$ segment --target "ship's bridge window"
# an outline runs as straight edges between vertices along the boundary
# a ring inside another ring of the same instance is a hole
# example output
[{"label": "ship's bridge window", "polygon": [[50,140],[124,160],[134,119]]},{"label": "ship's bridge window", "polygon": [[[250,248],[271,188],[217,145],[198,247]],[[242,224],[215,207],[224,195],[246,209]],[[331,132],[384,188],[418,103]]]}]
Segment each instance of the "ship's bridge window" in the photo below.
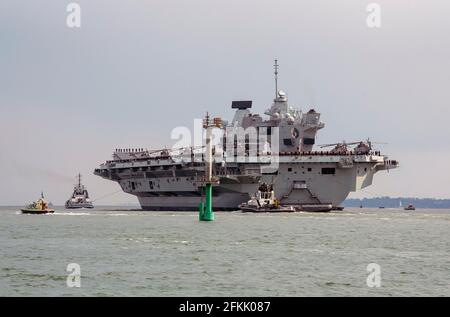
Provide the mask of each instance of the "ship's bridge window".
[{"label": "ship's bridge window", "polygon": [[322,168],[322,174],[327,175],[334,175],[335,173],[335,168]]}]

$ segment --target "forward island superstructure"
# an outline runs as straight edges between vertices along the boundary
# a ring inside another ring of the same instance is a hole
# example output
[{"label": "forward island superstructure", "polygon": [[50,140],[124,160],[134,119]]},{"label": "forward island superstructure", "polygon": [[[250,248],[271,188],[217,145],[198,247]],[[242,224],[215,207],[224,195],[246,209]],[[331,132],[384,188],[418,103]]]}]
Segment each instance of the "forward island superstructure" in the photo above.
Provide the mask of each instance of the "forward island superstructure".
[{"label": "forward island superstructure", "polygon": [[[293,205],[299,211],[303,205],[330,205],[334,209],[338,209],[349,193],[371,185],[375,172],[397,168],[399,163],[373,149],[370,140],[347,144],[343,142],[329,145],[334,147],[330,150],[322,150],[327,147],[315,148],[317,132],[326,125],[320,120],[320,113],[313,109],[304,112],[295,109],[289,105],[286,93],[277,87],[278,65],[276,61],[275,65],[276,87],[276,95],[270,108],[265,111],[266,118],[250,112],[252,101],[232,101],[232,108],[236,111],[232,122],[223,122],[224,138],[222,155],[216,155],[213,164],[213,173],[220,180],[213,188],[213,202],[215,210],[237,210],[240,204],[246,202],[255,194],[262,183],[271,184],[278,200],[282,205]],[[111,160],[105,162],[95,169],[94,174],[118,183],[124,192],[137,196],[143,210],[197,210],[202,195],[201,188],[205,172],[204,150],[191,147],[173,150],[116,149]],[[229,143],[230,135],[240,128],[256,132],[256,142],[252,137],[236,138],[233,142]],[[226,155],[231,147],[234,152],[234,156]],[[262,143],[260,135],[267,136]],[[255,142],[256,152],[251,151]]]}]

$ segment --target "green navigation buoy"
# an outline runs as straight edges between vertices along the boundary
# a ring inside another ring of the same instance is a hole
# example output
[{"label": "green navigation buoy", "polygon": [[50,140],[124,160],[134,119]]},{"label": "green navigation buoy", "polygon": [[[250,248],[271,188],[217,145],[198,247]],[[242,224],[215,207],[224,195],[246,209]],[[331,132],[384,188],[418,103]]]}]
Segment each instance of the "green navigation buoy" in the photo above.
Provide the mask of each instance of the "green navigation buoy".
[{"label": "green navigation buoy", "polygon": [[213,183],[218,183],[218,180],[212,176],[212,163],[213,159],[212,154],[212,128],[222,128],[222,120],[219,118],[215,118],[211,121],[208,112],[203,122],[203,126],[206,130],[206,154],[204,186],[205,196],[205,202],[201,201],[199,205],[199,221],[214,221],[213,201],[213,197],[212,193],[213,187]]},{"label": "green navigation buoy", "polygon": [[202,221],[213,221],[214,219],[214,212],[212,206],[212,184],[208,183],[206,183],[204,189],[205,187],[205,203],[201,202],[199,206],[199,220]]}]

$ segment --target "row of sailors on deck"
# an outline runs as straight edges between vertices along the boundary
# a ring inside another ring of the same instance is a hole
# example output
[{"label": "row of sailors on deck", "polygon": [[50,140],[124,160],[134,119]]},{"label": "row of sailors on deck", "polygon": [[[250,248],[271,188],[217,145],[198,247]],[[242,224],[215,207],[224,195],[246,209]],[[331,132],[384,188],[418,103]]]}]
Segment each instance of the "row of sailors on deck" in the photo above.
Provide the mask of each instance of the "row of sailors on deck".
[{"label": "row of sailors on deck", "polygon": [[[348,151],[320,151],[294,152],[279,152],[280,155],[295,155],[312,156],[318,156],[322,155],[323,156],[344,155],[350,156],[351,155],[374,155],[381,156],[381,152],[379,151],[350,151],[346,150]],[[272,154],[269,151],[268,155]]]},{"label": "row of sailors on deck", "polygon": [[[364,154],[381,155],[380,151],[363,151],[356,149],[352,152],[352,151],[343,150],[321,151],[299,152],[281,152],[280,154],[284,155],[288,154],[319,155],[328,155],[339,154],[343,155],[360,154]],[[115,149],[115,153],[142,153],[147,151],[146,149],[142,148],[131,148],[129,149]],[[214,153],[214,148],[213,151]]]},{"label": "row of sailors on deck", "polygon": [[[305,152],[301,151],[297,151],[295,152],[280,152],[277,154],[284,156],[294,155],[303,156],[326,156],[343,155],[347,156],[356,155],[374,155],[381,156],[381,151],[371,151],[367,152],[363,151],[309,151]],[[143,153],[146,151],[143,149],[116,149],[116,153]],[[168,152],[163,150],[164,151],[160,151],[160,155],[156,157],[152,157],[155,159],[160,158],[164,158],[168,156]],[[249,156],[250,153],[247,151],[245,151],[245,156]],[[271,151],[263,154],[266,155],[272,155]],[[264,153],[257,152],[256,155],[259,156]],[[222,152],[223,156],[226,157],[226,152]],[[215,148],[213,148],[213,155],[215,155]],[[234,157],[238,155],[238,153],[234,153]],[[195,155],[191,151],[191,156]],[[203,158],[204,153],[201,153]],[[141,157],[144,158],[144,156]]]},{"label": "row of sailors on deck", "polygon": [[130,149],[115,149],[115,152],[118,153],[137,153],[147,151],[143,148],[138,148],[134,149],[132,148]]}]

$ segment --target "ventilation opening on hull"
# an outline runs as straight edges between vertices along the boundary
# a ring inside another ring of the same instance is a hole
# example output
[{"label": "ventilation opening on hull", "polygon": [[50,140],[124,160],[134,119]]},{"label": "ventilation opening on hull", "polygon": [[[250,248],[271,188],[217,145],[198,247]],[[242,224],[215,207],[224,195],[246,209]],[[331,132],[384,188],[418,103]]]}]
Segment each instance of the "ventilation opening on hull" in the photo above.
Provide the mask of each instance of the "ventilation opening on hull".
[{"label": "ventilation opening on hull", "polygon": [[322,168],[322,174],[327,175],[334,175],[335,173],[335,168]]}]

